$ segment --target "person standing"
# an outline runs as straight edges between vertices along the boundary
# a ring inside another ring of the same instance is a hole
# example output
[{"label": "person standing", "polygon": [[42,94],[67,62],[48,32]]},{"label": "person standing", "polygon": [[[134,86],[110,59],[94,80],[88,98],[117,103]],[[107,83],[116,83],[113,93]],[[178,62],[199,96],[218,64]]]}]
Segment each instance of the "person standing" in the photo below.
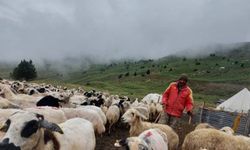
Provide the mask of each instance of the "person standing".
[{"label": "person standing", "polygon": [[185,108],[187,113],[191,118],[193,115],[192,110],[194,105],[193,100],[192,92],[191,88],[187,85],[188,80],[188,76],[186,74],[182,74],[179,79],[175,82],[170,83],[170,84],[163,94],[162,99],[162,103],[165,114],[163,115],[165,120],[164,122],[174,128],[181,117],[183,113],[183,112]]}]

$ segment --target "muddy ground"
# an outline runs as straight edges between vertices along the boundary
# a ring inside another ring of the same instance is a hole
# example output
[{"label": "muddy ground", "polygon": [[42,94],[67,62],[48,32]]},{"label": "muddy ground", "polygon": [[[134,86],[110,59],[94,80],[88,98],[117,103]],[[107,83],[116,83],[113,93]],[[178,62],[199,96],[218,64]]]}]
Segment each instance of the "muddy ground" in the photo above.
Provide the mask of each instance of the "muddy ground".
[{"label": "muddy ground", "polygon": [[[114,144],[117,139],[120,139],[125,138],[129,136],[129,127],[123,124],[120,124],[115,127],[114,127],[112,132],[111,135],[106,134],[108,133],[103,134],[103,136],[102,137],[98,136],[96,139],[97,141],[96,146],[96,150],[121,150],[121,148],[116,148],[115,149]],[[190,125],[186,122],[181,122],[175,130],[179,136],[180,141],[179,148],[181,150],[181,144],[182,144],[186,134],[194,130],[194,125]]]}]

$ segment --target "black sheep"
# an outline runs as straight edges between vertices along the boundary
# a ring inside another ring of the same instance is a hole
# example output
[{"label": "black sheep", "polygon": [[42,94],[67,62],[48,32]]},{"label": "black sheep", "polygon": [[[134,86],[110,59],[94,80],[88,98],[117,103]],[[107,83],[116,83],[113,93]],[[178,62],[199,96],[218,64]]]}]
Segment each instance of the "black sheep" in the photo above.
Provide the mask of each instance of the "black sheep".
[{"label": "black sheep", "polygon": [[36,104],[36,106],[48,106],[55,107],[59,108],[60,106],[59,102],[63,102],[64,101],[60,100],[59,99],[49,95],[50,96],[46,96],[39,100]]}]

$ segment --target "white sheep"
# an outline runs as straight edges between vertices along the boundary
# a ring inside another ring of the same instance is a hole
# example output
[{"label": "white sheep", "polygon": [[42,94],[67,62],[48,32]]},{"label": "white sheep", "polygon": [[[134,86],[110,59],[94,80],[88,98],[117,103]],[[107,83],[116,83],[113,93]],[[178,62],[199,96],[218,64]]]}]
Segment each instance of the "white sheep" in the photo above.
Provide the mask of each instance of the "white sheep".
[{"label": "white sheep", "polygon": [[111,105],[108,109],[106,113],[106,115],[107,121],[109,125],[109,129],[108,131],[109,135],[111,133],[111,129],[114,124],[117,123],[120,117],[120,108],[116,105]]},{"label": "white sheep", "polygon": [[24,94],[17,94],[13,93],[8,85],[0,84],[1,94],[5,98],[14,103],[22,107],[30,107],[35,106],[35,104],[38,100],[42,98],[43,97],[37,97]]},{"label": "white sheep", "polygon": [[208,123],[199,123],[195,128],[195,130],[202,129],[210,128],[215,129],[215,127],[214,127]]},{"label": "white sheep", "polygon": [[137,136],[144,131],[153,128],[157,128],[161,130],[167,135],[169,142],[168,148],[171,150],[177,149],[178,147],[179,142],[179,138],[178,136],[172,128],[167,125],[151,123],[142,121],[142,119],[147,119],[147,117],[145,116],[137,110],[133,108],[130,108],[122,117],[123,121],[127,123],[129,123],[130,127],[130,131],[129,129],[130,136]]},{"label": "white sheep", "polygon": [[219,130],[222,131],[228,134],[233,135],[234,135],[234,130],[230,127],[227,126],[223,127]]},{"label": "white sheep", "polygon": [[0,109],[13,108],[19,108],[19,106],[12,102],[11,102],[8,100],[4,98],[0,97]]},{"label": "white sheep", "polygon": [[143,132],[137,137],[131,137],[127,138],[124,140],[120,140],[115,143],[115,146],[118,147],[122,147],[126,146],[130,150],[148,149],[149,150],[168,150],[168,139],[166,134],[159,129],[155,129],[157,128],[153,129],[150,129]]},{"label": "white sheep", "polygon": [[[22,111],[19,109],[0,109],[0,128],[1,128],[9,117],[13,114],[19,111]],[[4,137],[5,133],[5,132],[0,131],[0,139],[2,139]]]},{"label": "white sheep", "polygon": [[72,149],[77,150],[95,150],[95,136],[92,124],[88,121],[84,119],[79,118],[71,119],[63,123],[58,125],[51,123],[46,120],[44,120],[43,116],[28,112],[24,111],[21,111],[10,116],[6,123],[1,129],[6,131],[6,133],[2,140],[0,144],[0,149],[7,150],[7,149],[16,150],[50,150],[68,150]]},{"label": "white sheep", "polygon": [[145,103],[148,104],[149,104],[153,102],[155,103],[159,103],[161,101],[162,97],[162,95],[155,93],[152,93],[148,94],[140,101]]},{"label": "white sheep", "polygon": [[45,119],[51,122],[59,124],[60,123],[62,123],[66,121],[67,119],[63,111],[60,109],[53,107],[43,106],[43,107],[27,108],[22,109],[29,112],[37,113],[43,115]]},{"label": "white sheep", "polygon": [[101,134],[105,132],[105,127],[103,122],[100,116],[96,111],[88,109],[78,108],[61,108],[61,109],[64,113],[67,119],[76,118],[81,118],[85,119],[89,121],[93,124],[95,131],[99,134]]},{"label": "white sheep", "polygon": [[80,108],[93,110],[97,112],[100,116],[102,120],[104,125],[107,123],[107,119],[106,116],[102,110],[102,109],[96,106],[93,106],[90,105],[86,106],[82,106],[78,108]]},{"label": "white sheep", "polygon": [[182,150],[199,150],[202,148],[210,150],[212,149],[215,150],[241,150],[249,150],[250,148],[250,140],[238,136],[230,135],[224,132],[221,132],[220,130],[209,128],[204,128],[206,129],[201,129],[195,130],[188,134],[185,138],[182,146]]}]

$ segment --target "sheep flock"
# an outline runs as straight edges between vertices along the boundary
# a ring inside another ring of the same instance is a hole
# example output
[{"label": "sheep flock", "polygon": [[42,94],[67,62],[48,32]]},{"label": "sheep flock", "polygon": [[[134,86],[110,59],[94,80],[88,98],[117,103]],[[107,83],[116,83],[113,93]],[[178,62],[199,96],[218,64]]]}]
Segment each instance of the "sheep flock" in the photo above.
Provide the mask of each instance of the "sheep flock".
[{"label": "sheep flock", "polygon": [[[93,150],[97,149],[98,140],[106,140],[116,134],[118,128],[120,127],[125,130],[122,132],[128,132],[126,137],[122,136],[110,141],[112,146],[103,149],[109,149],[146,150],[179,150],[177,149],[189,150],[250,150],[250,138],[242,135],[235,135],[233,131],[230,127],[225,127],[221,129],[217,129],[208,124],[199,124],[194,130],[190,132],[185,137],[179,137],[178,131],[165,124],[161,124],[155,121],[163,111],[160,94],[152,93],[147,95],[141,100],[137,99],[133,100],[126,96],[112,95],[107,92],[102,92],[93,90],[86,91],[80,87],[75,89],[69,89],[65,87],[48,84],[40,84],[23,81],[13,81],[2,79],[0,82],[0,150]],[[180,139],[184,138],[183,143]]]}]

